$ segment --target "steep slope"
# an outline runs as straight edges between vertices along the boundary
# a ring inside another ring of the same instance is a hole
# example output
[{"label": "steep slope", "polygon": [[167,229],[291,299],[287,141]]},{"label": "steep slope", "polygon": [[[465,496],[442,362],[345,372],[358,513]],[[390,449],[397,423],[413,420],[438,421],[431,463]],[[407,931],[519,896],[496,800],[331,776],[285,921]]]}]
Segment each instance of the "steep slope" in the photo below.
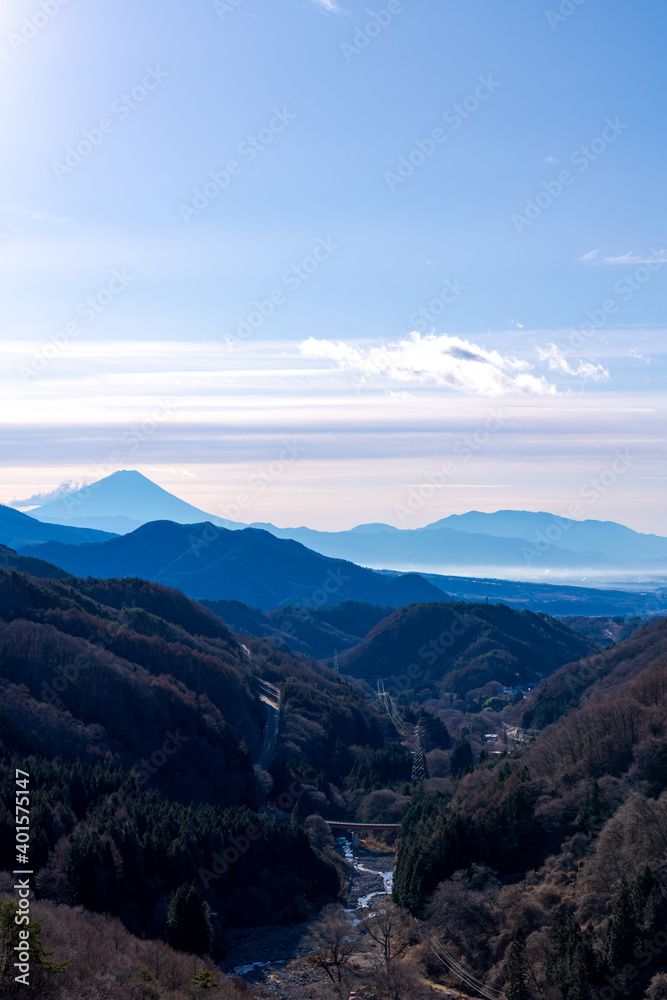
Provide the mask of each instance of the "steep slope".
[{"label": "steep slope", "polygon": [[[259,757],[267,717],[258,681],[281,686],[287,718],[277,747],[325,767],[339,737],[346,737],[351,744],[382,743],[380,718],[349,680],[308,660],[299,660],[263,641],[235,636],[220,618],[180,592],[142,579],[39,580],[20,572],[0,569],[0,677],[6,706],[46,756],[82,756],[130,767],[161,744],[168,728],[186,735],[188,746],[168,768],[158,768],[151,783],[185,802],[214,799],[225,804],[254,803],[256,792],[250,761]],[[308,727],[290,700],[298,687],[309,721]]]},{"label": "steep slope", "polygon": [[498,761],[482,760],[456,784],[453,797],[442,794],[415,799],[405,822],[394,882],[394,898],[427,917],[429,939],[491,989],[501,989],[508,978],[510,949],[520,926],[531,968],[531,981],[541,995],[573,998],[603,996],[644,997],[650,979],[667,966],[664,929],[667,918],[667,875],[664,862],[667,815],[667,622],[659,621],[594,658],[595,675],[589,659],[557,671],[547,684],[565,688],[581,676],[590,680],[578,707],[539,734],[534,742]]},{"label": "steep slope", "polygon": [[[178,592],[144,580],[39,580],[17,571],[0,569],[0,781],[3,802],[13,801],[15,767],[30,770],[33,837],[31,852],[38,895],[120,916],[130,928],[149,937],[164,935],[170,893],[189,890],[193,882],[216,916],[218,952],[224,938],[224,926],[301,920],[338,891],[336,871],[312,850],[301,827],[258,819],[256,811],[269,789],[282,812],[291,809],[299,798],[317,794],[319,807],[345,807],[328,782],[347,779],[364,747],[369,754],[385,742],[381,719],[347,680],[310,662],[301,662],[259,640],[238,640],[218,617]],[[259,757],[266,720],[260,681],[281,687],[284,712],[271,778],[256,776],[251,762]],[[0,842],[12,858],[13,814],[0,809]],[[196,948],[209,950],[205,939]]]},{"label": "steep slope", "polygon": [[636,631],[628,638],[615,644],[603,652],[594,654],[582,660],[565,666],[542,684],[528,699],[523,721],[525,726],[541,728],[552,723],[593,696],[613,689],[644,672],[649,665],[659,661],[663,653],[667,621],[660,619]]},{"label": "steep slope", "polygon": [[[239,749],[242,739],[257,750],[265,712],[250,688],[251,675],[242,650],[222,621],[183,597],[139,581],[126,588],[112,581],[38,581],[19,572],[1,570],[0,575],[0,652],[6,704],[16,705],[16,685],[24,685],[31,696],[21,711],[22,729],[37,734],[39,747],[46,756],[57,757],[66,748],[81,754],[93,743],[97,757],[111,759],[128,768],[163,744],[167,731],[180,729],[189,738],[178,758],[178,766],[156,772],[155,783],[185,801],[210,796],[231,805],[252,796],[252,773],[248,753]],[[186,620],[194,635],[182,627]]]},{"label": "steep slope", "polygon": [[14,548],[54,541],[75,545],[87,542],[93,543],[107,540],[115,536],[111,532],[95,530],[88,528],[66,526],[59,524],[43,523],[32,516],[0,504],[0,544]]},{"label": "steep slope", "polygon": [[494,680],[510,687],[536,682],[559,667],[588,651],[592,644],[579,634],[546,615],[515,611],[502,604],[494,605],[437,602],[411,605],[397,611],[374,628],[360,645],[340,655],[341,670],[374,683],[377,678],[384,678],[388,688],[407,691],[433,685],[439,693],[449,692],[461,696]]},{"label": "steep slope", "polygon": [[398,606],[412,601],[439,599],[443,592],[417,575],[385,576],[343,561],[328,559],[293,541],[277,539],[269,533],[255,529],[232,531],[209,524],[181,525],[159,520],[143,526],[134,532],[98,545],[70,546],[51,542],[41,547],[38,554],[78,576],[122,577],[138,576],[176,587],[195,598],[238,600],[268,610],[282,604],[297,603],[303,606],[337,604],[346,599]]}]

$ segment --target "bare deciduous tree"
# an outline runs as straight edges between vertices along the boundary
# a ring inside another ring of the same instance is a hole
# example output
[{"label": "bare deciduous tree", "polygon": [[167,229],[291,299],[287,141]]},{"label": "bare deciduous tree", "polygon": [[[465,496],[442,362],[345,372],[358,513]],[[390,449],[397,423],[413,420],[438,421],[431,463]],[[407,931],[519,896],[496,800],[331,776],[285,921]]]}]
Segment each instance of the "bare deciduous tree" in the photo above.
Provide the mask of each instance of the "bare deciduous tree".
[{"label": "bare deciduous tree", "polygon": [[388,899],[375,907],[371,915],[363,921],[362,926],[364,930],[374,942],[378,945],[381,952],[384,964],[388,964],[394,959],[403,954],[414,938],[416,929],[413,920],[406,911]]},{"label": "bare deciduous tree", "polygon": [[359,950],[361,944],[358,931],[353,928],[341,908],[333,903],[323,909],[319,918],[311,927],[302,940],[301,951],[306,962],[324,971],[333,984],[342,982],[344,969],[348,964],[352,955]]}]

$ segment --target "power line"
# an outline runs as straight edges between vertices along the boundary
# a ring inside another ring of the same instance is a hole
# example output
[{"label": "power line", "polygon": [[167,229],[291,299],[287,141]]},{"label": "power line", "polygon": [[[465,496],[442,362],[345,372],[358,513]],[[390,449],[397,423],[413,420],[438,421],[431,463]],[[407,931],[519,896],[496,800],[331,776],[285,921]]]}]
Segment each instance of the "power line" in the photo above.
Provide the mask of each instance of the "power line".
[{"label": "power line", "polygon": [[399,735],[410,744],[413,761],[411,780],[416,781],[425,779],[426,771],[423,748],[421,742],[420,724],[415,724],[408,722],[394,703],[392,698],[385,689],[383,679],[378,679],[378,696]]},{"label": "power line", "polygon": [[488,1000],[504,1000],[504,993],[485,982],[454,959],[438,941],[430,931],[417,920],[417,925],[424,940],[448,971],[467,986]]}]

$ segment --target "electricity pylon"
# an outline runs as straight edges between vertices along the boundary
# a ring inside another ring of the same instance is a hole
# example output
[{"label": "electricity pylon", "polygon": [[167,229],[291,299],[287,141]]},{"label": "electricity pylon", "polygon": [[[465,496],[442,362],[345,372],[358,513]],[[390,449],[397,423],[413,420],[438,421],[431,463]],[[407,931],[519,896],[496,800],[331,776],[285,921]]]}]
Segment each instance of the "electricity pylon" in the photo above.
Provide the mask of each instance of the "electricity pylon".
[{"label": "electricity pylon", "polygon": [[420,726],[408,722],[394,703],[391,697],[385,689],[383,680],[378,678],[378,696],[398,733],[408,745],[413,758],[412,781],[425,780],[425,764],[423,748],[421,742]]}]

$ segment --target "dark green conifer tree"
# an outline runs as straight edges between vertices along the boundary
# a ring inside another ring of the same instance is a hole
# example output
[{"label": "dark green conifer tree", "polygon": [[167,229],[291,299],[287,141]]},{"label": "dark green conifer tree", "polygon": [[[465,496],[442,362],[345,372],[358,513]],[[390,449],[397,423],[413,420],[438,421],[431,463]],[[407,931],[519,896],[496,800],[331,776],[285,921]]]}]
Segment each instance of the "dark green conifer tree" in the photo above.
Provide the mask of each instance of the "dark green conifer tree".
[{"label": "dark green conifer tree", "polygon": [[636,913],[633,898],[626,877],[622,876],[621,885],[615,901],[608,935],[607,948],[607,959],[611,968],[621,968],[632,956],[637,940],[637,934]]},{"label": "dark green conifer tree", "polygon": [[506,974],[506,983],[505,992],[506,1000],[533,1000],[533,994],[529,985],[530,972],[526,952],[526,940],[523,928],[519,926],[508,952]]},{"label": "dark green conifer tree", "polygon": [[172,896],[168,913],[166,930],[169,943],[176,949],[201,955],[209,953],[212,936],[212,927],[208,905],[202,900],[196,883],[180,886]]},{"label": "dark green conifer tree", "polygon": [[457,777],[473,764],[473,755],[471,746],[468,740],[464,736],[454,744],[451,755],[450,762],[451,772],[454,777]]}]

